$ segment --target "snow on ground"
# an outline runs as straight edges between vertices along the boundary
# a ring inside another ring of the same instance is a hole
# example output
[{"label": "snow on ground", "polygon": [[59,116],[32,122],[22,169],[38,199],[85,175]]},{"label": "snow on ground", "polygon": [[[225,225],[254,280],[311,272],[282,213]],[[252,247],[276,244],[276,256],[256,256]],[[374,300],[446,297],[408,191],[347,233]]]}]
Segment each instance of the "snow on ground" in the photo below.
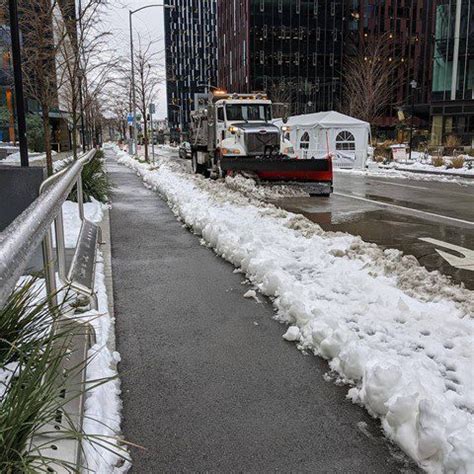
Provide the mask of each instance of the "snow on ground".
[{"label": "snow on ground", "polygon": [[239,174],[233,177],[229,176],[225,179],[226,186],[231,189],[253,198],[263,200],[275,200],[290,197],[307,197],[310,195],[299,186],[289,184],[287,185],[272,185],[270,184],[258,185],[254,179],[248,179]]},{"label": "snow on ground", "polygon": [[[129,466],[128,462],[119,468],[114,466],[122,464],[121,452],[122,458],[126,453],[119,446],[121,415],[120,382],[118,378],[117,365],[120,361],[120,356],[113,348],[111,342],[114,338],[114,316],[109,314],[108,305],[108,299],[105,282],[104,263],[103,256],[99,250],[97,259],[95,283],[98,299],[98,310],[89,312],[81,316],[93,325],[96,336],[96,342],[89,352],[90,361],[87,368],[87,380],[91,382],[108,378],[112,379],[104,384],[91,389],[88,393],[85,403],[84,433],[101,437],[100,443],[104,446],[99,447],[88,441],[84,442],[84,448],[87,465],[90,472],[101,473],[126,472]],[[78,211],[78,204],[66,200],[63,206],[66,248],[74,248],[79,235],[81,224]],[[84,209],[86,219],[98,224],[102,221],[104,212],[104,205],[94,199],[91,203],[85,203]]]},{"label": "snow on ground", "polygon": [[[118,378],[117,364],[120,360],[120,356],[113,348],[111,342],[114,338],[114,316],[109,314],[107,291],[106,291],[103,256],[99,250],[97,257],[95,283],[98,299],[98,311],[93,310],[81,315],[81,320],[90,322],[94,328],[96,336],[96,342],[89,352],[89,361],[87,369],[87,380],[94,387],[99,380],[111,379],[107,383],[88,390],[85,402],[84,434],[93,436],[93,441],[98,440],[102,446],[99,447],[85,439],[83,446],[88,468],[87,472],[104,473],[119,473],[127,471],[130,464],[121,460],[128,455],[119,443],[121,415],[120,382]],[[81,226],[77,203],[66,201],[63,206],[63,213],[65,229],[66,248],[75,248]],[[99,224],[102,220],[104,213],[104,205],[95,200],[85,204],[85,217],[91,221]],[[4,371],[0,370],[0,396],[12,375],[14,367],[9,367]],[[38,300],[46,297],[43,280],[39,280],[36,285],[43,290],[38,294]],[[61,288],[61,283],[58,279],[56,287]],[[20,281],[24,281],[24,276]]]},{"label": "snow on ground", "polygon": [[[81,227],[81,223],[79,215],[79,209],[77,203],[70,201],[66,201],[63,205],[63,216],[65,236],[65,244],[66,248],[75,248]],[[103,205],[92,197],[92,202],[88,203],[84,203],[84,212],[85,218],[94,223],[99,223],[102,221],[104,213]]]},{"label": "snow on ground", "polygon": [[[46,158],[46,154],[31,152],[28,153],[29,157],[29,163],[32,164],[39,162],[41,162]],[[4,159],[0,161],[1,164],[12,163],[20,163],[20,152],[15,152]],[[53,154],[57,154],[54,151]]]},{"label": "snow on ground", "polygon": [[[435,167],[431,165],[422,163],[415,163],[410,165],[394,164],[387,166],[380,166],[373,162],[368,162],[368,168],[364,170],[350,169],[334,169],[334,173],[347,174],[352,174],[361,176],[405,179],[424,181],[432,181],[456,183],[462,185],[467,185],[474,186],[474,170],[465,170],[447,169],[444,167]],[[461,172],[465,177],[457,175]]]},{"label": "snow on ground", "polygon": [[452,285],[448,279],[437,272],[430,273],[413,258],[395,250],[384,250],[348,234],[324,232],[320,227],[304,218],[229,189],[224,182],[214,182],[188,174],[165,158],[161,158],[158,168],[151,168],[119,151],[119,162],[133,169],[144,181],[146,186],[157,191],[165,198],[176,215],[213,250],[241,270],[258,291],[270,297],[276,309],[276,318],[290,327],[284,338],[296,341],[299,348],[328,359],[335,376],[351,386],[348,396],[353,402],[365,406],[372,415],[380,418],[386,435],[396,442],[428,472],[474,473],[474,411],[473,368],[474,299],[471,291]]}]

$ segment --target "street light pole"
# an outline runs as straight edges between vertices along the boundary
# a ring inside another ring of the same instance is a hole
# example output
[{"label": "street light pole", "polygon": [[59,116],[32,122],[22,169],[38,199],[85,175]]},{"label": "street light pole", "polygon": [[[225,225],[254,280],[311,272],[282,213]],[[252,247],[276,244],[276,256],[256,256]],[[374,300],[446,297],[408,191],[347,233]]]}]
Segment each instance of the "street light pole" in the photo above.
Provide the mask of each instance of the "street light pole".
[{"label": "street light pole", "polygon": [[411,89],[412,87],[411,102],[411,114],[410,133],[409,150],[410,148],[409,155],[409,161],[411,161],[412,157],[413,140],[414,118],[415,93],[415,91],[417,87],[417,83],[414,79],[410,83]]},{"label": "street light pole", "polygon": [[[80,118],[81,122],[81,132],[82,148],[84,154],[87,149],[86,137],[85,122],[84,111],[83,88],[83,77],[84,75],[81,67],[80,66],[80,52],[78,47],[77,49],[77,56],[76,61],[78,61],[79,65],[78,77],[79,95]],[[82,27],[82,4],[81,0],[79,0],[78,6],[79,24],[79,33],[82,41],[82,36],[83,32]],[[74,150],[74,157],[76,153],[76,150]]]},{"label": "street light pole", "polygon": [[146,9],[154,7],[162,7],[166,9],[174,9],[174,6],[167,5],[161,4],[152,4],[139,8],[135,10],[129,10],[129,22],[130,34],[131,74],[132,90],[133,124],[133,136],[131,149],[131,154],[135,154],[137,150],[137,142],[136,103],[135,73],[134,70],[134,57],[133,34],[133,22],[132,18],[134,14]]},{"label": "street light pole", "polygon": [[134,11],[129,10],[129,15],[130,37],[131,59],[131,67],[132,89],[132,105],[133,109],[132,111],[133,117],[132,128],[131,147],[130,151],[132,155],[136,154],[137,140],[136,115],[136,96],[135,81],[134,62],[133,31],[133,25],[132,20]]},{"label": "street light pole", "polygon": [[18,17],[17,0],[9,0],[9,7],[10,25],[12,49],[12,56],[14,73],[15,99],[17,116],[20,153],[21,167],[29,167],[28,146],[26,132],[26,122],[24,96],[23,86],[22,67],[20,40]]}]

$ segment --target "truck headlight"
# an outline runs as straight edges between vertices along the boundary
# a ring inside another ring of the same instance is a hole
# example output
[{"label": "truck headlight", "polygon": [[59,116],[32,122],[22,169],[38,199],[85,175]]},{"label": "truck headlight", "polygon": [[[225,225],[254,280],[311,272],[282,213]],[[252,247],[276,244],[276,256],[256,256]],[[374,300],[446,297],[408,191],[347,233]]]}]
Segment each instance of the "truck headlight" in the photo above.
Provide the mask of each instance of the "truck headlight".
[{"label": "truck headlight", "polygon": [[222,155],[240,155],[241,153],[239,149],[232,149],[222,148],[221,151]]},{"label": "truck headlight", "polygon": [[229,132],[233,134],[237,133],[238,129],[238,128],[234,126],[230,126],[228,129]]},{"label": "truck headlight", "polygon": [[284,147],[283,153],[286,154],[294,154],[294,148],[292,147],[286,147],[285,149]]}]

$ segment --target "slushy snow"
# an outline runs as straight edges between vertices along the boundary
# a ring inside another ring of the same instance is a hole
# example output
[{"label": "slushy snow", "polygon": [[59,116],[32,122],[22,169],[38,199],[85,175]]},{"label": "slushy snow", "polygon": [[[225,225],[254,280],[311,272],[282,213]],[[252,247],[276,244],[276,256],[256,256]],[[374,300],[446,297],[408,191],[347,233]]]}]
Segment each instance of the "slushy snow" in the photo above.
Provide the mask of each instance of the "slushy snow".
[{"label": "slushy snow", "polygon": [[317,225],[304,218],[231,189],[223,182],[214,182],[187,173],[172,160],[161,157],[157,169],[133,159],[119,151],[119,162],[135,171],[148,187],[160,193],[177,216],[214,251],[242,271],[253,286],[273,300],[278,320],[290,326],[284,337],[297,343],[298,348],[328,359],[333,372],[350,386],[348,397],[355,403],[361,404],[374,416],[380,419],[386,434],[428,472],[474,473],[474,425],[473,356],[474,302],[472,292],[454,285],[438,272],[429,272],[413,258],[395,250],[384,250],[348,234],[325,232]]}]

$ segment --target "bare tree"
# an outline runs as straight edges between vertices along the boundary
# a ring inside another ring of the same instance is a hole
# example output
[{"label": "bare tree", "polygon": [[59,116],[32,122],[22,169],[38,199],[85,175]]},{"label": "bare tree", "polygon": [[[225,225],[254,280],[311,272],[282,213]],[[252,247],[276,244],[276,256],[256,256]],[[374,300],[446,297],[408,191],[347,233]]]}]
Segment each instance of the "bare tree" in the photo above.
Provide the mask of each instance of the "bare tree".
[{"label": "bare tree", "polygon": [[135,56],[135,69],[137,77],[136,85],[136,89],[138,100],[138,108],[143,118],[144,128],[143,133],[143,137],[145,149],[145,160],[149,162],[148,137],[148,114],[149,106],[157,96],[159,88],[163,80],[162,76],[158,73],[159,68],[158,59],[160,53],[153,50],[154,42],[150,41],[144,44],[139,36],[138,51]]},{"label": "bare tree", "polygon": [[102,29],[103,9],[106,0],[84,0],[79,11],[74,11],[65,12],[63,7],[63,21],[58,27],[61,36],[66,34],[67,40],[63,41],[59,53],[59,64],[60,74],[64,84],[60,94],[71,114],[73,145],[76,154],[79,123],[81,119],[87,123],[95,144],[97,140],[97,125],[102,118],[94,115],[100,110],[100,99],[108,83],[115,80],[113,72],[118,68],[119,60],[116,54],[108,44],[111,33]]},{"label": "bare tree", "polygon": [[37,102],[39,106],[43,125],[47,170],[49,176],[53,173],[52,154],[52,137],[50,119],[51,110],[58,107],[58,82],[56,66],[56,58],[57,52],[64,39],[64,35],[55,34],[54,24],[57,18],[56,11],[58,5],[56,0],[42,0],[32,1],[24,0],[20,5],[20,26],[23,37],[23,62],[25,91],[27,96]]},{"label": "bare tree", "polygon": [[275,117],[280,118],[287,114],[292,113],[292,106],[294,102],[294,93],[295,87],[291,82],[283,81],[274,81],[270,87],[268,92],[271,99],[274,104],[273,109],[273,113]]},{"label": "bare tree", "polygon": [[392,45],[388,35],[380,35],[365,40],[365,45],[355,55],[347,57],[344,67],[344,97],[345,103],[343,107],[348,114],[368,122],[373,123],[382,116],[387,107],[393,102],[395,89],[395,72],[397,68],[397,63],[391,55]]},{"label": "bare tree", "polygon": [[111,122],[115,128],[119,131],[121,139],[125,141],[127,134],[127,115],[130,110],[130,79],[128,76],[115,82],[113,86],[108,90],[106,103],[109,111],[111,114]]}]

